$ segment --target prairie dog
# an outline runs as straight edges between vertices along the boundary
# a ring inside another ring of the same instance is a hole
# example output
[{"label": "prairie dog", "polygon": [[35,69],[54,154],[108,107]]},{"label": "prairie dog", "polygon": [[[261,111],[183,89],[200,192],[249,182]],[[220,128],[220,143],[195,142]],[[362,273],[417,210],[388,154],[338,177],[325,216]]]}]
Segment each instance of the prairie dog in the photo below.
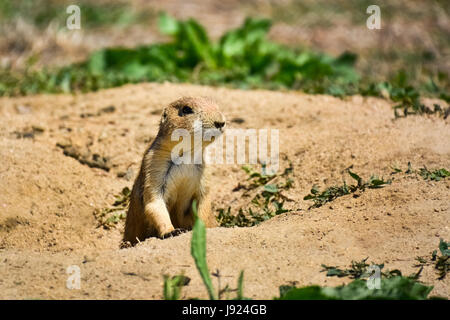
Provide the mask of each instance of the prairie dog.
[{"label": "prairie dog", "polygon": [[[215,219],[211,211],[211,203],[208,184],[208,173],[203,160],[198,164],[174,163],[172,152],[179,141],[173,141],[172,134],[175,129],[184,129],[192,138],[200,125],[202,130],[213,129],[222,134],[226,123],[225,118],[214,101],[204,97],[184,97],[167,105],[164,110],[160,121],[158,134],[144,154],[140,171],[133,185],[125,226],[124,237],[124,243],[128,242],[132,245],[149,237],[155,237],[164,238],[177,235],[192,228],[194,221],[192,209],[192,201],[196,199],[199,216],[209,228],[215,225]],[[204,149],[210,142],[201,140],[201,148]],[[193,150],[183,150],[181,156],[185,152],[193,153]]]}]

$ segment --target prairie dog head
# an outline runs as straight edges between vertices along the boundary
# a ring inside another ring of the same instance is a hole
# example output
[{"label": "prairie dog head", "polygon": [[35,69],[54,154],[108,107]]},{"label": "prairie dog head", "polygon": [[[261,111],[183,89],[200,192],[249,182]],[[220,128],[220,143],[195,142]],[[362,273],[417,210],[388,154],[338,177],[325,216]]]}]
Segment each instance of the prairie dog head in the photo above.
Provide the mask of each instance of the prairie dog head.
[{"label": "prairie dog head", "polygon": [[[219,134],[223,133],[226,123],[225,116],[220,112],[217,104],[211,99],[207,97],[183,97],[171,103],[164,109],[160,123],[159,135],[170,138],[175,129],[183,129],[193,136],[194,136],[195,132],[213,130]],[[204,144],[209,144],[206,140]]]}]

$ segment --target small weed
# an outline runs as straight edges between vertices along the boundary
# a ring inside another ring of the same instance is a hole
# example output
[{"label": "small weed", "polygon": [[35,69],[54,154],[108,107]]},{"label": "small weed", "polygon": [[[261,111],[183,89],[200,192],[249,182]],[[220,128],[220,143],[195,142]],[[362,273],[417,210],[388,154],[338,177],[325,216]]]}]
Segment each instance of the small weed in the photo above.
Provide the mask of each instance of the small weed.
[{"label": "small weed", "polygon": [[245,210],[240,208],[237,215],[233,215],[229,206],[227,210],[222,208],[217,210],[218,214],[216,218],[220,226],[227,227],[250,227],[258,224],[275,216],[290,211],[284,207],[284,201],[290,201],[282,192],[290,189],[293,185],[293,181],[289,176],[293,171],[292,163],[279,175],[274,174],[270,175],[266,173],[264,164],[262,167],[262,173],[249,166],[243,166],[242,168],[248,175],[248,185],[239,183],[234,191],[244,189],[243,197],[250,197],[252,207]]},{"label": "small weed", "polygon": [[[450,172],[444,168],[438,169],[436,169],[432,171],[428,170],[426,166],[424,166],[417,171],[418,170],[413,170],[412,167],[411,162],[408,162],[408,167],[406,171],[403,173],[407,174],[411,174],[415,173],[418,174],[425,180],[440,181],[440,180],[450,176]],[[394,174],[403,172],[402,170],[396,167],[392,167],[393,171],[391,174]]]},{"label": "small weed", "polygon": [[352,260],[350,269],[341,269],[337,267],[333,266],[329,266],[322,264],[322,268],[324,269],[320,271],[322,272],[326,271],[327,272],[326,276],[348,277],[352,279],[358,279],[364,276],[367,272],[367,268],[370,265],[366,263],[367,257],[359,262],[353,261]]},{"label": "small weed", "polygon": [[215,270],[217,271],[211,274],[218,279],[218,298],[220,301],[225,293],[227,295],[227,299],[229,299],[229,293],[236,292],[236,296],[235,300],[239,300],[248,299],[243,297],[243,281],[244,271],[241,271],[238,280],[237,288],[233,289],[228,284],[223,288],[221,288],[221,279],[222,275],[221,275],[219,270]]},{"label": "small weed", "polygon": [[402,173],[402,170],[395,165],[394,165],[392,166],[391,167],[392,170],[391,175],[393,175],[398,173]]},{"label": "small weed", "polygon": [[[384,264],[375,264],[373,263],[370,265],[366,262],[368,258],[366,258],[360,261],[352,261],[349,269],[342,269],[338,267],[334,266],[329,266],[322,264],[322,268],[321,272],[327,272],[326,276],[348,277],[351,279],[363,279],[367,278],[373,274],[368,268],[372,265],[373,266],[377,266],[380,270],[380,271],[384,268]],[[401,271],[397,269],[389,270],[385,272],[381,272],[380,275],[383,278],[389,278],[399,276],[403,276]],[[409,278],[417,280],[422,272],[422,267],[417,272],[407,277]]]},{"label": "small weed", "polygon": [[413,173],[411,162],[408,162],[408,168],[405,172],[406,174],[410,174]]},{"label": "small weed", "polygon": [[[404,70],[400,70],[388,81],[378,83],[374,83],[369,81],[369,85],[365,86],[361,83],[359,91],[362,95],[371,96],[387,97],[397,103],[394,107],[394,114],[396,118],[405,117],[409,115],[433,114],[437,114],[442,117],[447,118],[450,111],[450,107],[443,109],[440,105],[436,104],[433,105],[433,110],[421,103],[421,90],[407,82],[409,77]],[[438,86],[435,82],[431,81],[433,89],[432,91],[426,90],[443,100],[449,102],[449,96],[445,89]]]},{"label": "small weed", "polygon": [[386,185],[391,183],[391,179],[386,181],[375,176],[371,176],[369,180],[365,181],[358,175],[349,170],[348,171],[349,175],[358,183],[350,186],[344,180],[344,184],[341,186],[335,186],[329,187],[323,191],[320,191],[316,185],[313,186],[309,194],[303,198],[306,200],[311,200],[315,203],[308,209],[322,207],[324,204],[334,200],[339,197],[353,193],[357,191],[363,191],[367,188],[372,189],[381,188]]},{"label": "small weed", "polygon": [[424,167],[419,169],[419,174],[426,180],[440,181],[442,179],[448,177],[450,177],[450,172],[443,168],[432,171],[428,170],[424,165]]},{"label": "small weed", "polygon": [[221,275],[219,270],[217,269],[215,273],[214,271],[211,275],[217,278],[218,284],[218,293],[217,295],[219,300],[222,299],[223,295],[226,294],[228,295],[230,292],[234,292],[238,290],[230,288],[228,284],[223,288],[221,286],[221,279],[222,275]]},{"label": "small weed", "polygon": [[440,238],[439,249],[440,255],[438,255],[438,251],[436,250],[433,251],[430,258],[422,257],[418,257],[415,259],[419,262],[416,266],[424,267],[423,266],[433,265],[438,275],[438,280],[443,280],[447,275],[450,271],[450,254],[449,243]]},{"label": "small weed", "polygon": [[106,229],[111,229],[115,227],[119,221],[126,219],[126,214],[128,207],[131,193],[130,188],[126,187],[122,189],[121,193],[115,196],[116,198],[115,202],[113,203],[111,207],[100,209],[96,209],[93,214],[98,222],[98,227],[102,227]]},{"label": "small weed", "polygon": [[179,275],[171,277],[164,275],[164,286],[163,295],[165,300],[177,300],[180,298],[181,294],[182,287],[188,285],[190,281],[190,278],[183,275]]},{"label": "small weed", "polygon": [[449,262],[450,254],[449,243],[444,241],[443,239],[440,239],[439,249],[442,255],[438,256],[437,257],[437,252],[433,255],[436,262],[435,264],[435,268],[437,271],[439,275],[439,280],[443,280],[446,276],[447,274],[450,270],[450,260]]}]

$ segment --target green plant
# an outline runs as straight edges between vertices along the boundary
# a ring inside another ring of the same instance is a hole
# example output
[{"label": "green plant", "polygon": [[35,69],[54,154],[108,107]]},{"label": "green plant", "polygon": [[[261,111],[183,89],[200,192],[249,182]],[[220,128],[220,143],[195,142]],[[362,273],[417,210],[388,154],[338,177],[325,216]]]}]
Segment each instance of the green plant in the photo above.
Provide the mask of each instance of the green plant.
[{"label": "green plant", "polygon": [[[400,70],[388,81],[376,83],[369,81],[365,81],[370,84],[364,85],[362,82],[358,91],[363,95],[370,96],[388,97],[393,101],[397,103],[394,107],[394,113],[396,118],[403,117],[414,114],[437,114],[446,118],[450,109],[450,108],[442,109],[439,104],[434,104],[434,109],[430,109],[421,102],[421,90],[408,82],[409,75],[403,70]],[[448,102],[448,95],[444,89],[439,87],[435,82],[431,81],[433,89],[431,90],[422,90],[422,92],[427,91]],[[399,110],[402,110],[403,115],[399,114]]]},{"label": "green plant", "polygon": [[439,280],[441,280],[445,278],[447,274],[450,270],[450,254],[449,243],[445,241],[442,239],[440,239],[439,249],[441,254],[442,255],[438,256],[436,250],[433,254],[433,258],[435,262],[436,261],[435,265],[435,269],[436,269],[439,275]]},{"label": "green plant", "polygon": [[210,299],[213,300],[217,299],[214,290],[209,273],[206,260],[206,228],[204,223],[198,216],[196,204],[196,200],[194,200],[192,204],[192,210],[193,208],[195,222],[192,230],[191,247],[191,254],[195,262],[196,266],[205,285],[207,289]]},{"label": "green plant", "polygon": [[183,275],[179,275],[171,277],[164,275],[164,286],[163,295],[165,300],[177,300],[180,298],[181,294],[182,287],[188,285],[191,279]]},{"label": "green plant", "polygon": [[450,273],[450,254],[449,243],[440,238],[439,247],[440,255],[438,255],[438,251],[434,250],[431,255],[431,258],[421,257],[417,257],[416,260],[420,263],[416,265],[422,267],[428,265],[433,265],[438,275],[438,280],[443,280],[446,276],[449,271]]},{"label": "green plant", "polygon": [[[360,261],[352,261],[349,269],[344,269],[334,266],[328,266],[322,263],[322,268],[321,272],[327,272],[325,276],[333,277],[331,276],[344,277],[348,277],[352,279],[364,279],[369,277],[373,273],[369,267],[371,266],[375,266],[380,269],[380,276],[385,278],[389,278],[397,276],[402,276],[402,272],[397,269],[384,271],[381,271],[384,267],[384,264],[374,264],[370,265],[366,262],[368,258],[366,258]],[[417,280],[420,276],[423,269],[421,266],[417,272],[408,276],[408,278]]]},{"label": "green plant", "polygon": [[[353,279],[358,279],[368,274],[367,269],[370,265],[366,263],[367,257],[359,262],[355,261],[351,261],[351,267],[348,269],[343,269],[333,266],[329,266],[322,264],[322,268],[324,269],[320,271],[325,271],[328,273],[325,275],[330,276],[345,277],[349,277]],[[381,265],[377,265],[380,269],[384,266]]]},{"label": "green plant", "polygon": [[311,200],[315,203],[309,208],[317,208],[323,206],[324,204],[334,200],[339,197],[353,193],[357,191],[363,191],[367,188],[372,189],[381,188],[386,185],[391,183],[391,179],[386,181],[375,176],[371,176],[368,181],[365,181],[358,175],[349,170],[348,171],[349,175],[355,180],[356,180],[357,184],[353,185],[348,185],[344,180],[344,184],[341,186],[335,186],[329,187],[323,191],[320,191],[316,185],[313,186],[309,194],[304,197],[304,200]]},{"label": "green plant", "polygon": [[[420,175],[424,180],[428,180],[439,181],[448,177],[450,177],[450,172],[444,168],[439,169],[435,169],[431,171],[425,166],[424,166],[417,171],[418,170],[413,170],[412,167],[411,162],[408,162],[408,169],[403,173],[407,174],[411,174],[415,173]],[[403,172],[402,170],[396,167],[391,168],[394,170],[391,174],[395,174]]]},{"label": "green plant", "polygon": [[[356,94],[367,96],[387,97],[397,103],[394,108],[396,117],[400,116],[397,110],[403,110],[403,115],[436,113],[446,118],[450,113],[450,108],[444,109],[435,103],[433,110],[422,104],[421,99],[424,93],[450,102],[448,91],[438,85],[439,81],[431,79],[426,85],[420,87],[409,84],[409,76],[403,69],[387,81],[379,82],[366,77],[362,79],[354,67],[357,59],[355,54],[346,52],[337,57],[302,49],[293,48],[270,41],[267,36],[271,26],[271,20],[249,18],[238,28],[228,31],[217,41],[211,41],[204,27],[193,19],[177,20],[164,13],[160,13],[158,23],[159,31],[172,39],[166,43],[158,43],[131,48],[114,47],[102,49],[91,54],[86,61],[60,68],[34,70],[32,59],[25,71],[17,71],[7,68],[0,69],[0,95],[19,95],[46,92],[59,92],[90,91],[119,86],[128,83],[136,83],[150,81],[192,82],[211,85],[229,85],[240,88],[299,89],[311,94],[328,94],[341,97]],[[107,25],[114,22],[125,25],[141,21],[141,15],[131,10],[124,4],[113,5],[105,11],[102,7],[82,2],[82,9],[88,26]],[[45,24],[58,16],[57,12],[65,12],[60,10],[52,11],[47,10],[42,19],[35,18]],[[9,14],[17,11],[11,3],[0,9]]]},{"label": "green plant", "polygon": [[433,287],[424,285],[419,283],[413,279],[407,277],[397,276],[387,278],[381,278],[380,289],[369,289],[365,280],[359,279],[353,281],[346,285],[331,287],[310,286],[299,288],[293,287],[289,288],[283,287],[283,290],[280,290],[280,297],[275,299],[286,300],[375,300],[423,300],[427,298]]},{"label": "green plant", "polygon": [[420,169],[419,174],[426,180],[430,180],[439,181],[444,178],[449,177],[450,177],[450,172],[443,168],[434,170],[435,171],[430,171],[425,167],[421,168]]},{"label": "green plant", "polygon": [[216,43],[210,40],[204,28],[193,19],[182,21],[176,20],[164,13],[160,15],[158,26],[163,33],[173,38],[171,42],[141,46],[135,49],[109,48],[94,52],[85,62],[54,70],[32,71],[28,70],[23,74],[18,74],[9,70],[4,70],[0,74],[0,94],[26,94],[40,92],[53,92],[86,91],[117,86],[127,83],[147,81],[188,81],[209,84],[222,84],[229,83],[237,87],[300,88],[307,92],[341,95],[346,91],[343,86],[357,81],[358,77],[353,68],[356,58],[354,54],[346,53],[337,58],[307,51],[300,51],[271,42],[266,37],[271,25],[269,20],[248,18],[241,27],[227,32]]},{"label": "green plant", "polygon": [[115,227],[119,221],[126,219],[126,211],[127,211],[130,199],[131,191],[128,187],[124,187],[119,195],[115,195],[116,199],[114,203],[110,207],[101,209],[94,209],[94,216],[98,222],[98,227],[102,226],[103,228],[107,229],[111,229]]},{"label": "green plant", "polygon": [[258,224],[275,216],[290,211],[284,207],[284,202],[289,199],[283,195],[283,191],[290,189],[293,185],[293,181],[289,176],[293,171],[293,167],[291,163],[280,175],[274,174],[267,174],[265,165],[262,164],[261,171],[256,170],[250,166],[243,166],[242,169],[246,172],[248,176],[247,180],[248,184],[239,184],[233,191],[244,190],[243,197],[251,197],[250,204],[253,206],[246,209],[240,208],[237,214],[232,214],[230,206],[227,210],[220,208],[218,210],[218,214],[216,218],[220,226],[227,227],[250,227]]}]

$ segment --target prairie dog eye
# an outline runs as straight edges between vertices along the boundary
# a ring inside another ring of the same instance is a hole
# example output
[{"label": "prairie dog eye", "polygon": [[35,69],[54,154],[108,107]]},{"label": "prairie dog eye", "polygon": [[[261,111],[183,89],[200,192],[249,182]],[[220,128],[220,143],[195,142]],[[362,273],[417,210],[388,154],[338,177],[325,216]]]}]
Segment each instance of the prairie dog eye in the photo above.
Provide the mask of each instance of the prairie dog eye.
[{"label": "prairie dog eye", "polygon": [[182,115],[193,114],[194,112],[192,108],[188,106],[183,106],[181,110]]}]

